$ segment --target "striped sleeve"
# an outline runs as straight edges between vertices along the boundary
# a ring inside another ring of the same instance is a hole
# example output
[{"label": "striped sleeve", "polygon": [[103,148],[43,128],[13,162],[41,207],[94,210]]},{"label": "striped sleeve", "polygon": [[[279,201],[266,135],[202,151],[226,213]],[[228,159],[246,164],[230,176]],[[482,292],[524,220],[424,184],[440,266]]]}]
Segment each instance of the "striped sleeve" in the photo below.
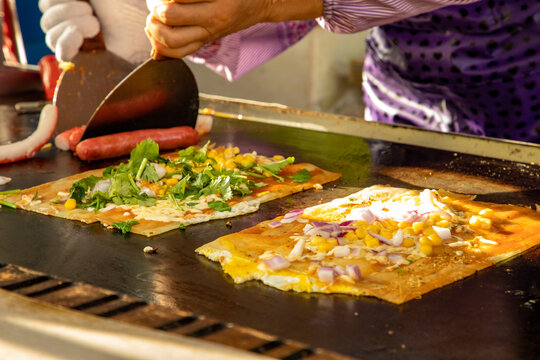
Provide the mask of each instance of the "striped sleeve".
[{"label": "striped sleeve", "polygon": [[479,0],[325,0],[323,7],[324,11],[323,16],[317,20],[320,26],[329,31],[337,33],[352,33],[362,31],[375,26],[386,24],[424,13],[446,6],[455,5],[463,5],[475,2]]}]

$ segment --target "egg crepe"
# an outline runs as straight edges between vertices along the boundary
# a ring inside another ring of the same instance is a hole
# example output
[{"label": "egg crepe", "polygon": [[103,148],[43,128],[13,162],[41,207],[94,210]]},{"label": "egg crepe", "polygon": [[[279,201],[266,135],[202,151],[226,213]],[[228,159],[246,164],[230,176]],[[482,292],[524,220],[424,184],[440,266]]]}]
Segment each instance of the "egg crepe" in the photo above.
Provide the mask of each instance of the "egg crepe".
[{"label": "egg crepe", "polygon": [[427,189],[422,191],[382,186],[372,186],[346,197],[323,204],[290,212],[285,215],[233,234],[227,235],[198,248],[196,252],[220,263],[224,272],[232,277],[236,284],[255,279],[284,291],[332,293],[373,296],[396,304],[400,304],[461,279],[518,254],[540,243],[540,212],[522,206],[497,204],[475,201],[474,197]]},{"label": "egg crepe", "polygon": [[308,163],[294,163],[294,159],[281,156],[267,157],[254,152],[241,154],[237,147],[192,147],[160,157],[156,144],[151,141],[141,143],[132,153],[130,160],[127,164],[89,171],[23,190],[19,193],[6,196],[0,196],[1,200],[12,202],[19,208],[47,215],[89,223],[99,222],[107,227],[115,227],[123,231],[149,236],[153,236],[189,225],[217,219],[228,218],[257,211],[261,203],[313,188],[320,188],[322,184],[339,179],[340,174],[327,171]]}]

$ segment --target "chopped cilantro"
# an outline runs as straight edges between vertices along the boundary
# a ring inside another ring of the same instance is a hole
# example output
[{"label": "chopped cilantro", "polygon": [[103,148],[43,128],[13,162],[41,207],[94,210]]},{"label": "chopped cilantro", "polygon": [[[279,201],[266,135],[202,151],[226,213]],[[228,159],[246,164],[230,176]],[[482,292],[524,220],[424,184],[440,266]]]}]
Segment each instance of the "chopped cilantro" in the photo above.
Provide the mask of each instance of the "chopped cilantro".
[{"label": "chopped cilantro", "polygon": [[198,202],[188,202],[186,205],[190,207],[193,207],[199,204]]},{"label": "chopped cilantro", "polygon": [[182,223],[179,225],[179,229],[185,231],[186,230],[186,226]]},{"label": "chopped cilantro", "polygon": [[291,176],[288,177],[291,178],[292,178],[292,182],[295,183],[305,182],[309,180],[312,177],[310,172],[306,169],[301,169],[300,171],[295,174]]},{"label": "chopped cilantro", "polygon": [[405,269],[396,269],[395,272],[399,274],[407,273],[407,270]]},{"label": "chopped cilantro", "polygon": [[2,191],[1,190],[0,195],[5,195],[18,194],[22,191],[19,189],[16,189],[12,190]]},{"label": "chopped cilantro", "polygon": [[211,201],[207,204],[210,208],[220,212],[231,211],[231,210],[230,206],[226,203],[221,201]]},{"label": "chopped cilantro", "polygon": [[16,204],[6,201],[4,201],[0,200],[0,205],[3,206],[15,209],[17,208]]},{"label": "chopped cilantro", "polygon": [[132,221],[124,222],[117,222],[112,224],[112,226],[113,226],[122,232],[122,234],[125,234],[129,232],[134,225],[138,224],[140,223],[134,220],[130,220]]}]

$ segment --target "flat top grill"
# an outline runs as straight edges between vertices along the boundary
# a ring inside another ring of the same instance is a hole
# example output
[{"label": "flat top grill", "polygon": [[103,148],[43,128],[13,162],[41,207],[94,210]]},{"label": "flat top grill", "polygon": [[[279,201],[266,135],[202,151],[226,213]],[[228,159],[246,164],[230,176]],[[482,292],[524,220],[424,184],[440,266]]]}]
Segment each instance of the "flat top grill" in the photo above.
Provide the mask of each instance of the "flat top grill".
[{"label": "flat top grill", "polygon": [[[478,194],[478,200],[534,206],[540,203],[540,165],[515,162],[377,140],[366,140],[360,137],[216,117],[212,131],[201,142],[212,141],[219,145],[238,146],[244,152],[253,150],[266,155],[282,154],[295,156],[297,162],[311,162],[325,169],[343,173],[343,177],[320,191],[308,191],[264,204],[257,213],[232,218],[232,229],[226,226],[227,220],[218,220],[188,227],[185,231],[172,231],[150,239],[135,235],[124,236],[103,228],[97,224],[89,225],[17,210],[0,208],[0,263],[18,265],[50,275],[103,288],[175,310],[192,313],[254,329],[283,338],[357,358],[386,359],[393,356],[402,359],[433,358],[532,358],[540,352],[540,248],[533,249],[521,256],[399,306],[366,297],[283,292],[254,282],[237,285],[221,271],[220,266],[194,253],[196,248],[223,235],[238,231],[297,208],[302,208],[349,194],[369,185],[380,184],[413,188],[443,188],[453,191]],[[0,166],[0,174],[14,179],[8,188],[26,188],[89,169],[107,166],[118,161],[104,161],[88,164],[80,162],[70,154],[52,148],[41,152],[33,160]],[[159,249],[157,255],[146,255],[142,250],[147,244]],[[275,114],[278,118],[282,110],[276,108]]]}]

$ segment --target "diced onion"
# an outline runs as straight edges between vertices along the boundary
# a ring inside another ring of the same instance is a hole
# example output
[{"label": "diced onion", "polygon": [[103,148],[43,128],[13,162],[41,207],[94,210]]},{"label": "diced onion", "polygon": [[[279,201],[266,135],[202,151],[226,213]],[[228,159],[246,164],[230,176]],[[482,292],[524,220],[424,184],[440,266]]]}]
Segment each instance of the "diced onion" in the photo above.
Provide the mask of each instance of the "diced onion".
[{"label": "diced onion", "polygon": [[106,212],[115,208],[116,208],[116,205],[111,203],[104,207],[105,208],[100,209],[100,212]]},{"label": "diced onion", "polygon": [[348,276],[357,281],[361,279],[362,277],[361,272],[358,266],[359,265],[354,264],[354,265],[349,264],[348,266],[347,264],[345,269]]},{"label": "diced onion", "polygon": [[271,258],[266,260],[264,260],[264,264],[270,269],[274,271],[276,271],[284,269],[290,266],[289,262],[279,255],[276,255]]},{"label": "diced onion", "polygon": [[289,254],[289,258],[297,258],[301,257],[304,249],[305,244],[305,240],[302,238],[298,240],[294,247]]},{"label": "diced onion", "polygon": [[268,226],[272,228],[275,228],[280,226],[283,224],[279,221],[273,221],[269,223],[268,222]]},{"label": "diced onion", "polygon": [[400,262],[403,258],[404,257],[400,254],[388,254],[387,256],[390,261],[396,263]]},{"label": "diced onion", "polygon": [[382,242],[388,245],[393,245],[393,244],[392,240],[390,240],[378,234],[370,232],[368,232],[368,234],[376,238]]},{"label": "diced onion", "polygon": [[402,229],[398,229],[392,238],[392,242],[394,246],[401,246],[403,243],[404,238]]},{"label": "diced onion", "polygon": [[371,210],[367,207],[358,207],[360,208],[356,208],[352,209],[350,213],[347,217],[347,219],[358,221],[365,221],[369,224],[374,223],[372,222],[376,221],[376,217]]},{"label": "diced onion", "polygon": [[447,240],[452,238],[452,236],[451,232],[449,228],[445,228],[436,226],[432,226],[433,229],[442,240]]},{"label": "diced onion", "polygon": [[331,267],[324,266],[320,266],[318,270],[317,271],[317,275],[320,282],[327,283],[331,283],[334,281],[335,273],[333,268]]},{"label": "diced onion", "polygon": [[156,193],[151,189],[146,187],[142,187],[140,192],[141,194],[145,194],[149,197],[154,198],[156,197]]},{"label": "diced onion", "polygon": [[167,169],[163,166],[160,164],[156,163],[152,163],[150,164],[154,167],[159,178],[160,179],[164,177],[167,173]]},{"label": "diced onion", "polygon": [[347,246],[335,246],[333,250],[333,255],[336,257],[345,257],[349,255],[350,255],[350,248]]},{"label": "diced onion", "polygon": [[301,217],[303,213],[304,210],[302,209],[299,209],[291,211],[287,213],[286,213],[281,221],[283,223],[291,223],[295,221]]},{"label": "diced onion", "polygon": [[97,192],[108,193],[111,183],[112,182],[108,179],[104,180],[99,180],[95,185],[92,191],[92,193],[93,193]]}]

